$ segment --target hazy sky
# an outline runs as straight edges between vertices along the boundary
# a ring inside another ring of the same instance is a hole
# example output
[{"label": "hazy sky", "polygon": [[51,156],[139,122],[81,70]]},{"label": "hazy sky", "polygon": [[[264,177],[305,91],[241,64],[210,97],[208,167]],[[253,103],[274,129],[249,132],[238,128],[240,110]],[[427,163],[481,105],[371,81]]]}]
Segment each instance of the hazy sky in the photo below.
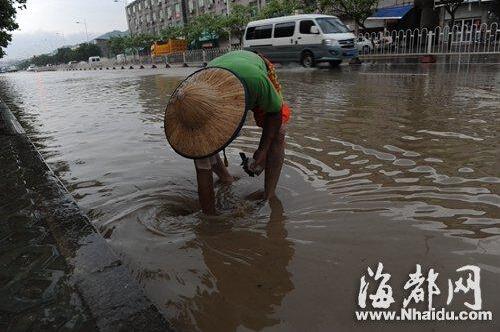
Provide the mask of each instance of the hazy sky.
[{"label": "hazy sky", "polygon": [[45,53],[63,45],[82,42],[86,40],[85,25],[74,22],[86,20],[90,39],[109,31],[116,30],[126,30],[127,26],[125,14],[125,0],[69,0],[28,0],[27,9],[18,12],[17,21],[21,28],[14,33],[12,42],[7,49],[7,59],[24,58],[37,54]]}]

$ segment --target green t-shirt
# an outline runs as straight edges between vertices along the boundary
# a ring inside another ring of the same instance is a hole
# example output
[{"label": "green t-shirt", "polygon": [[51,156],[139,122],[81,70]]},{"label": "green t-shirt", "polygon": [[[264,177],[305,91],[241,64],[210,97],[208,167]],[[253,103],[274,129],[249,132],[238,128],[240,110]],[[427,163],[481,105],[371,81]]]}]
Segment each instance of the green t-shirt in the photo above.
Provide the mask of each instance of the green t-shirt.
[{"label": "green t-shirt", "polygon": [[247,85],[248,94],[249,108],[253,110],[258,107],[263,111],[269,113],[275,113],[280,112],[282,105],[282,98],[269,79],[265,62],[260,56],[251,51],[233,51],[225,54],[215,59],[208,63],[208,67],[221,67],[232,71]]}]

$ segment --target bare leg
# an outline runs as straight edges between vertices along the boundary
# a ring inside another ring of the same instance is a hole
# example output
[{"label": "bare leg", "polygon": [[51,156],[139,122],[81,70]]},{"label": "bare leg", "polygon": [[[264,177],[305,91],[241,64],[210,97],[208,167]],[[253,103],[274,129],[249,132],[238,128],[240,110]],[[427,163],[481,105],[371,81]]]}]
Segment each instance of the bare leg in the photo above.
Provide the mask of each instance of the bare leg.
[{"label": "bare leg", "polygon": [[213,181],[213,177],[212,170],[199,169],[195,166],[197,175],[198,192],[200,204],[203,212],[207,215],[216,215],[215,202],[215,195]]},{"label": "bare leg", "polygon": [[220,181],[227,184],[231,184],[234,180],[234,179],[228,171],[227,167],[224,164],[219,155],[218,153],[216,156],[216,160],[217,160],[216,164],[212,165],[212,169],[215,174],[219,177]]},{"label": "bare leg", "polygon": [[279,134],[273,142],[270,147],[267,156],[266,160],[265,173],[265,199],[269,199],[275,196],[275,192],[278,181],[280,176],[283,163],[284,159],[285,139],[285,133],[283,129],[281,129]]}]

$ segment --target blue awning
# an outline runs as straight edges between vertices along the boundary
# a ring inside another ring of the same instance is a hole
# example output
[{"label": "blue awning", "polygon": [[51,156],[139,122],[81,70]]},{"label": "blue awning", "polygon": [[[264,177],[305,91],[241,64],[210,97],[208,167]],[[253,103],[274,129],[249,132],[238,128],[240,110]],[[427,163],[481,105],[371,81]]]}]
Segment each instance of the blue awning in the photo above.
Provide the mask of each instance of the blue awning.
[{"label": "blue awning", "polygon": [[413,4],[407,4],[409,5],[396,6],[392,7],[380,8],[370,17],[366,18],[369,20],[394,20],[403,18],[413,7]]}]

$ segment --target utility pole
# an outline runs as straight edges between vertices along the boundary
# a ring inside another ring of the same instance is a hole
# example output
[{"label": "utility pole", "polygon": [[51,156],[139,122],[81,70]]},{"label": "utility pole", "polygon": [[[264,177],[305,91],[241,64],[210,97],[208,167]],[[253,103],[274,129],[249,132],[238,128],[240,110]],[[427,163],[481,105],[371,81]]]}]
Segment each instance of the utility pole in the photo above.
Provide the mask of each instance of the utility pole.
[{"label": "utility pole", "polygon": [[89,43],[89,39],[87,25],[86,21],[84,18],[83,22],[79,21],[76,21],[76,24],[83,24],[85,26],[86,38],[87,43]]}]

